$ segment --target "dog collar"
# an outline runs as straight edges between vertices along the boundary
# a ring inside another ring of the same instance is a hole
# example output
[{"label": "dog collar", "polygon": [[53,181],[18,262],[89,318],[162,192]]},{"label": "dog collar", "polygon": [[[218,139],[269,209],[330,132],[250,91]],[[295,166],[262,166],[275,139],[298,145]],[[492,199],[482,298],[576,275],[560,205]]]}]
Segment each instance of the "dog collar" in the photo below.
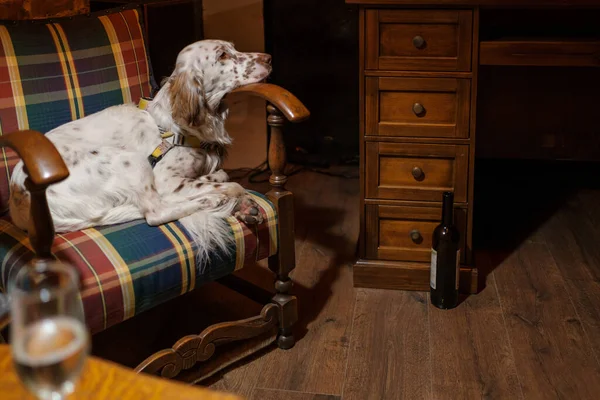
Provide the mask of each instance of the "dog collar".
[{"label": "dog collar", "polygon": [[[192,136],[185,136],[180,134],[176,134],[159,127],[161,134],[162,142],[152,153],[148,158],[153,168],[164,156],[169,151],[175,146],[182,146],[194,148],[200,148],[209,151],[216,152],[221,155],[223,146],[216,144],[204,142],[197,138]],[[139,99],[138,108],[142,110],[146,110],[152,99],[144,97]],[[172,144],[166,141],[165,139],[174,137]]]},{"label": "dog collar", "polygon": [[148,161],[153,169],[157,163],[175,146],[163,139],[160,145],[156,147],[149,157],[148,155]]},{"label": "dog collar", "polygon": [[142,110],[146,110],[151,100],[151,99],[143,97],[139,99],[138,108]]},{"label": "dog collar", "polygon": [[179,135],[175,135],[174,144],[181,146],[196,148],[203,148],[203,147],[206,143],[200,141],[198,138],[190,136]]}]

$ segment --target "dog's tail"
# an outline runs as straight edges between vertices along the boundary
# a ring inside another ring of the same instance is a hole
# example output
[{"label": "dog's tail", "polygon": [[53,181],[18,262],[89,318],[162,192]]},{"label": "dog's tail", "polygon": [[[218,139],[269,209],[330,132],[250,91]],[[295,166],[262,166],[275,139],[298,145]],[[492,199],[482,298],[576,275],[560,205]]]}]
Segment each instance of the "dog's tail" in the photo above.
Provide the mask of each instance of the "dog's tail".
[{"label": "dog's tail", "polygon": [[210,261],[210,255],[218,254],[223,257],[229,258],[235,250],[235,239],[232,233],[232,229],[227,219],[231,216],[236,203],[235,199],[212,209],[204,209],[178,220],[188,232],[193,241],[196,252],[196,261],[200,274],[204,271]]}]

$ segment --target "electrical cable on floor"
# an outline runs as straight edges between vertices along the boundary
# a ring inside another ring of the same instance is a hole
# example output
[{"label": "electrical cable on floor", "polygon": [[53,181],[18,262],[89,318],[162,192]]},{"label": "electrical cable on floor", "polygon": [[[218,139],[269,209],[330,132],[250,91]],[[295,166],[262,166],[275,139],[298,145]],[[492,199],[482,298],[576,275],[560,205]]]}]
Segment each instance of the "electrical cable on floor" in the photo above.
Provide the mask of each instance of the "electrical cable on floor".
[{"label": "electrical cable on floor", "polygon": [[[258,179],[256,178],[263,174],[269,172],[269,169],[267,165],[267,160],[253,168],[240,168],[228,170],[226,171],[232,180],[240,180],[248,177],[249,183],[264,183],[269,181],[268,175],[266,178]],[[317,173],[334,177],[338,177],[346,179],[358,179],[358,174],[356,173],[330,172],[326,170],[301,166],[294,166],[288,165],[288,170],[284,174],[289,177],[297,174],[303,171]],[[242,172],[242,175],[237,175],[235,174]]]},{"label": "electrical cable on floor", "polygon": [[[260,173],[268,170],[267,162],[266,160],[254,168],[248,168],[248,167],[226,170],[226,171],[232,180],[239,180],[243,179],[252,174],[258,172]],[[239,176],[234,174],[242,172],[243,174]]]}]

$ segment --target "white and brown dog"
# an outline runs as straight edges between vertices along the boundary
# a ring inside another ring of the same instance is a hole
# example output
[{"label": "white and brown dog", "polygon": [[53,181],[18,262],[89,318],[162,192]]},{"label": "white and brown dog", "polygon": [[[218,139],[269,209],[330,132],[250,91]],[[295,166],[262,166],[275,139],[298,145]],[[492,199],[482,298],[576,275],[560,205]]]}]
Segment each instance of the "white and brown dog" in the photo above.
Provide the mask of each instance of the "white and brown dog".
[{"label": "white and brown dog", "polygon": [[[236,51],[232,44],[224,41],[206,40],[189,45],[179,53],[175,70],[144,110],[133,104],[115,106],[58,127],[46,134],[59,151],[70,171],[70,176],[64,181],[50,187],[46,193],[56,232],[67,232],[96,226],[116,224],[144,218],[150,226],[180,220],[199,245],[204,256],[217,247],[227,248],[230,229],[223,218],[233,214],[239,219],[249,224],[262,223],[262,218],[256,204],[238,183],[227,182],[228,176],[221,168],[227,147],[232,141],[224,127],[227,110],[222,101],[225,95],[238,87],[264,80],[271,73],[270,55],[259,53],[243,53]],[[14,169],[11,181],[10,211],[13,222],[21,229],[28,229],[29,195],[24,184],[26,176],[20,161]],[[173,133],[172,139],[165,139],[165,132]]]}]

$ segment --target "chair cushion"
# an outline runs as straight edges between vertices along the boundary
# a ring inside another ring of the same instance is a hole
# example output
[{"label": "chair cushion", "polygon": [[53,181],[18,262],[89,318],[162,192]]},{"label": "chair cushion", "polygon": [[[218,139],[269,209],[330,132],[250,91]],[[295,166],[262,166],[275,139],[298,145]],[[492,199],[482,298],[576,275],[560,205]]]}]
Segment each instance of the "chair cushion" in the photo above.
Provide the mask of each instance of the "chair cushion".
[{"label": "chair cushion", "polygon": [[[151,97],[153,85],[142,28],[137,8],[116,12],[62,19],[57,22],[25,23],[0,25],[0,135],[19,130],[32,129],[45,133],[60,125],[112,106],[129,102],[137,103],[141,97]],[[8,209],[9,181],[11,173],[19,158],[10,148],[4,148],[0,158],[0,211]]]},{"label": "chair cushion", "polygon": [[[273,205],[261,194],[250,192],[259,205],[266,221],[256,227],[249,227],[232,217],[228,219],[237,246],[230,256],[214,253],[205,267],[197,264],[195,247],[188,234],[180,223],[175,222],[156,227],[148,226],[144,220],[57,235],[52,250],[55,257],[74,266],[79,272],[82,282],[81,294],[88,326],[94,334],[162,303],[190,291],[204,283],[221,278],[243,267],[245,263],[263,259],[277,253],[277,216]],[[26,233],[15,227],[6,216],[0,220],[0,289],[4,290],[11,278],[34,256]]]}]

